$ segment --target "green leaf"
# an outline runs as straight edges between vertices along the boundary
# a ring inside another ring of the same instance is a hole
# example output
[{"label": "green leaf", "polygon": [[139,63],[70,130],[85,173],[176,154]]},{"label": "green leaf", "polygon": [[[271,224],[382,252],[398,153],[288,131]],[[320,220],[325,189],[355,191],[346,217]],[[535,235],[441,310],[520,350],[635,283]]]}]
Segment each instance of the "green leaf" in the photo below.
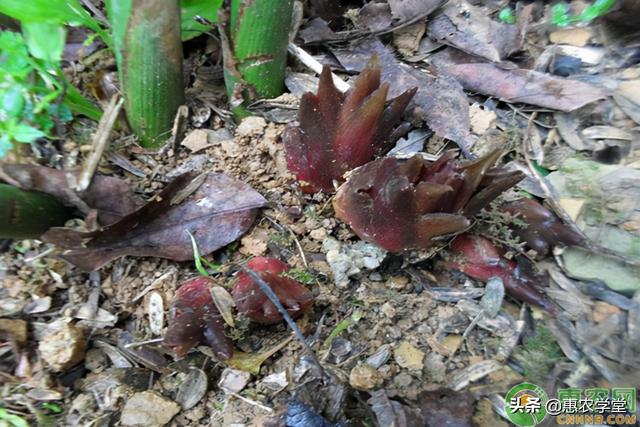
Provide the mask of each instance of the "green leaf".
[{"label": "green leaf", "polygon": [[569,14],[569,7],[567,3],[563,2],[556,4],[552,7],[551,12],[551,19],[552,23],[560,27],[569,25],[572,21],[572,20]]},{"label": "green leaf", "polygon": [[58,414],[62,412],[62,408],[57,404],[50,402],[44,402],[43,404],[42,402],[42,407],[49,410],[54,413]]},{"label": "green leaf", "polygon": [[3,0],[0,4],[0,12],[16,19],[22,22],[45,22],[54,23],[79,22],[83,23],[87,20],[93,20],[89,14],[85,11],[77,0]]},{"label": "green leaf", "polygon": [[62,24],[42,22],[24,22],[22,25],[24,35],[29,51],[31,55],[48,63],[57,65],[61,59],[64,48],[66,35],[66,31]]},{"label": "green leaf", "polygon": [[578,17],[579,20],[583,22],[588,22],[605,14],[616,4],[616,0],[596,0],[593,4],[584,9]]},{"label": "green leaf", "polygon": [[331,332],[323,344],[325,348],[329,348],[331,345],[333,340],[338,336],[345,330],[353,323],[357,323],[362,317],[362,311],[357,307],[352,314],[350,318],[346,318],[337,324]]},{"label": "green leaf", "polygon": [[0,107],[5,114],[9,117],[17,118],[22,115],[25,105],[25,101],[22,89],[20,86],[14,86],[10,88],[3,94]]},{"label": "green leaf", "polygon": [[65,99],[64,97],[63,103],[72,111],[76,113],[81,114],[95,121],[99,121],[102,115],[102,111],[94,105],[91,101],[86,98],[74,87],[68,84]]},{"label": "green leaf", "polygon": [[7,135],[2,135],[2,137],[0,137],[0,159],[6,155],[13,147]]},{"label": "green leaf", "polygon": [[25,77],[30,73],[32,69],[29,62],[28,50],[25,41],[20,33],[8,31],[2,31],[0,34],[0,69],[11,75],[17,79],[21,79]]},{"label": "green leaf", "polygon": [[72,24],[79,23],[91,29],[98,34],[109,47],[112,44],[111,37],[102,27],[99,22],[92,17],[81,5],[78,0],[2,0],[0,3],[0,12],[24,23],[37,23]]},{"label": "green leaf", "polygon": [[0,420],[6,421],[10,425],[14,427],[30,427],[26,420],[19,416],[14,414],[9,413],[5,408],[0,408]]},{"label": "green leaf", "polygon": [[57,119],[62,123],[70,122],[73,118],[72,112],[68,106],[64,104],[50,104],[48,107],[48,112],[50,116],[55,117],[57,114]]},{"label": "green leaf", "polygon": [[204,25],[197,22],[194,18],[197,15],[202,17],[214,23],[217,21],[217,13],[222,4],[222,0],[181,0],[180,4],[181,8],[181,37],[183,41],[191,39],[198,36],[207,31],[211,30],[211,26]]},{"label": "green leaf", "polygon": [[11,129],[11,137],[16,141],[24,143],[30,143],[41,137],[43,137],[46,135],[42,131],[31,126],[23,123],[19,123]]},{"label": "green leaf", "polygon": [[514,13],[512,9],[510,7],[506,7],[499,11],[498,19],[502,22],[508,24],[513,24],[516,22],[516,18]]},{"label": "green leaf", "polygon": [[197,243],[194,236],[191,232],[187,230],[187,234],[188,234],[191,240],[194,259],[196,269],[201,275],[205,277],[209,277],[209,273],[204,267],[203,263],[212,270],[212,272],[216,273],[220,271],[221,267],[208,261],[201,256]]}]

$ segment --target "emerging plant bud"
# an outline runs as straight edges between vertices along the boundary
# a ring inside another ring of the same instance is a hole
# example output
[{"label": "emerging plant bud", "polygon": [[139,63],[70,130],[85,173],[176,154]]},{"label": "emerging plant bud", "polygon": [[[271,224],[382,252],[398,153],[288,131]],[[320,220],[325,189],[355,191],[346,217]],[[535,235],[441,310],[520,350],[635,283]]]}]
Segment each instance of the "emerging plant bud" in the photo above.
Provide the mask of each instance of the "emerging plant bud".
[{"label": "emerging plant bud", "polygon": [[168,328],[164,338],[164,343],[173,349],[179,357],[184,357],[191,348],[201,342],[206,342],[213,350],[216,355],[225,361],[233,355],[233,344],[230,338],[225,335],[223,318],[213,302],[209,286],[213,279],[206,277],[197,277],[182,284],[177,291],[172,306],[171,315]]},{"label": "emerging plant bud", "polygon": [[502,279],[506,292],[516,299],[542,308],[553,313],[554,308],[548,299],[543,296],[535,287],[536,278],[525,273],[519,267],[515,261],[504,258],[499,250],[487,239],[480,236],[467,234],[458,235],[451,243],[451,258],[447,263],[447,267],[459,270],[474,279],[486,282],[493,277],[498,277]]},{"label": "emerging plant bud", "polygon": [[507,204],[503,206],[504,210],[515,216],[517,215],[525,224],[524,226],[514,224],[511,228],[516,235],[523,241],[527,243],[528,247],[534,250],[541,256],[547,255],[551,247],[561,244],[568,245],[577,245],[582,242],[582,238],[577,234],[561,222],[553,213],[536,201],[531,199],[521,199]]},{"label": "emerging plant bud", "polygon": [[334,85],[329,67],[325,66],[322,71],[317,94],[307,93],[303,95],[299,110],[299,126],[288,126],[283,137],[288,167],[301,182],[302,190],[312,193],[322,190],[331,193],[334,189],[333,180],[340,180],[347,171],[373,160],[375,156],[386,153],[391,147],[387,139],[402,116],[416,89],[409,90],[392,100],[389,106],[385,108],[386,97],[389,88],[388,84],[380,85],[380,69],[374,57],[367,68],[358,77],[352,89],[345,96]]},{"label": "emerging plant bud", "polygon": [[[310,309],[313,304],[313,296],[311,292],[295,280],[282,275],[289,269],[288,265],[277,259],[265,257],[257,257],[250,260],[247,264],[247,268],[253,270],[269,285],[288,312],[293,318],[298,317]],[[232,292],[238,312],[246,314],[253,321],[264,324],[274,324],[282,321],[282,316],[275,306],[261,290],[258,284],[247,274],[243,272],[239,272]]]},{"label": "emerging plant bud", "polygon": [[361,239],[374,243],[391,252],[413,249],[424,249],[432,246],[434,237],[462,231],[471,225],[469,219],[492,201],[501,193],[521,180],[523,176],[520,172],[507,172],[502,169],[492,167],[501,153],[495,151],[480,159],[473,161],[458,161],[450,150],[433,163],[418,155],[405,160],[393,157],[383,158],[369,163],[353,172],[346,183],[340,187],[333,203],[337,217],[348,223]]}]

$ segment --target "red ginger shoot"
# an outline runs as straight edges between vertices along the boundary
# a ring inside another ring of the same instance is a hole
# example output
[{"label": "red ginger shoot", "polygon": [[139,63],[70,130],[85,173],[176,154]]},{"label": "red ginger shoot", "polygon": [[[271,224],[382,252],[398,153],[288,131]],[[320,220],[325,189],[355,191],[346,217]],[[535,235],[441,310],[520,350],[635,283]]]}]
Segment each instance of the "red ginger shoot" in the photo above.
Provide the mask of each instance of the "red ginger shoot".
[{"label": "red ginger shoot", "polygon": [[172,306],[169,325],[164,337],[164,343],[171,348],[180,357],[184,357],[191,348],[202,342],[206,342],[213,350],[216,355],[223,360],[229,359],[233,353],[233,344],[230,338],[225,335],[224,321],[212,299],[209,286],[213,280],[208,277],[198,277],[186,281],[177,290]]},{"label": "red ginger shoot", "polygon": [[[309,310],[313,304],[313,294],[294,279],[282,275],[290,269],[287,264],[275,258],[263,257],[257,257],[250,260],[247,264],[247,268],[253,270],[269,285],[292,318],[298,317]],[[260,289],[257,283],[247,274],[240,271],[237,275],[237,281],[232,291],[238,312],[246,314],[253,321],[263,324],[274,324],[282,321],[282,316],[274,305]]]},{"label": "red ginger shoot", "polygon": [[391,252],[399,252],[405,250],[430,248],[435,237],[463,231],[470,226],[470,218],[491,202],[501,193],[521,180],[523,176],[520,172],[507,172],[493,166],[501,152],[495,151],[475,161],[458,161],[450,150],[433,163],[418,155],[405,159],[390,157],[375,160],[354,171],[339,189],[333,203],[337,217],[347,223],[361,239],[374,243]]},{"label": "red ginger shoot", "polygon": [[357,78],[353,87],[345,96],[334,85],[330,68],[325,65],[322,71],[317,94],[307,93],[303,95],[299,110],[299,124],[287,128],[283,137],[288,167],[300,182],[303,190],[310,193],[319,191],[334,192],[334,181],[341,181],[344,174],[351,169],[362,165],[387,152],[392,148],[388,138],[399,121],[417,89],[407,91],[392,100],[385,109],[385,105],[389,84],[380,84],[381,71],[374,56],[368,66]]},{"label": "red ginger shoot", "polygon": [[480,236],[465,233],[458,236],[451,242],[451,258],[447,263],[447,267],[459,270],[472,278],[486,283],[491,277],[499,277],[503,282],[506,292],[516,299],[542,308],[550,312],[554,312],[555,308],[549,300],[536,289],[535,284],[536,278],[524,273],[518,266],[516,262],[503,257],[501,251],[489,240]]}]

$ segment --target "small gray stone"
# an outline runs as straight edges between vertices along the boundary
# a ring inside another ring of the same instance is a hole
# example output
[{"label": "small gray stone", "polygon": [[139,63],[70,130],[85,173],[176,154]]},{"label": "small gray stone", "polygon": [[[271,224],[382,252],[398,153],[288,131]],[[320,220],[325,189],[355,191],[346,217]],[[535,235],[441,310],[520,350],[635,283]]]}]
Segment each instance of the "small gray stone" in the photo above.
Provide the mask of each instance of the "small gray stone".
[{"label": "small gray stone", "polygon": [[163,426],[170,422],[173,417],[180,412],[180,406],[175,402],[152,391],[146,391],[135,393],[126,403],[122,412],[120,420],[121,424],[127,426]]}]

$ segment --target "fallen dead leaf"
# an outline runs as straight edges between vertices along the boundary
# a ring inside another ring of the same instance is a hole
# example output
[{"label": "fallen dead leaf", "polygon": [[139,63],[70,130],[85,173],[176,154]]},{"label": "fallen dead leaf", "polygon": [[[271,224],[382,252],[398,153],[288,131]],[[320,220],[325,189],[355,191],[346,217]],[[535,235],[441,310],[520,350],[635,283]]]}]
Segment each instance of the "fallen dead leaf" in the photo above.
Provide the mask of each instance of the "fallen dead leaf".
[{"label": "fallen dead leaf", "polygon": [[498,62],[521,49],[526,29],[532,10],[531,6],[526,7],[520,14],[518,25],[507,25],[493,20],[487,16],[485,11],[468,3],[464,0],[450,1],[438,16],[431,20],[428,26],[428,35],[433,39],[441,43],[447,44],[463,51],[486,59],[493,62]]},{"label": "fallen dead leaf", "polygon": [[638,124],[640,124],[640,80],[631,80],[620,83],[613,95],[615,101],[620,107],[632,120]]},{"label": "fallen dead leaf", "polygon": [[193,259],[192,244],[187,231],[194,235],[201,253],[206,255],[234,241],[252,225],[258,209],[266,204],[266,199],[246,184],[225,174],[209,173],[203,184],[190,196],[180,204],[171,205],[173,198],[195,178],[196,174],[184,174],[175,179],[158,195],[141,208],[111,225],[90,233],[62,228],[52,229],[43,236],[44,240],[67,250],[63,253],[63,257],[83,270],[94,270],[121,256],[127,255],[144,256],[155,256],[180,261]]},{"label": "fallen dead leaf", "polygon": [[418,397],[417,404],[421,411],[422,415],[428,422],[428,426],[470,427],[474,425],[472,421],[473,411],[473,403],[474,399],[472,395],[466,392],[456,392],[446,388],[442,388],[434,390],[422,392]]},{"label": "fallen dead leaf", "polygon": [[401,367],[406,368],[412,370],[420,370],[423,366],[424,352],[417,348],[407,341],[403,341],[394,351],[394,357],[396,361]]},{"label": "fallen dead leaf", "polygon": [[96,209],[98,213],[98,218],[101,224],[107,225],[117,221],[126,215],[132,212],[141,205],[142,201],[133,194],[126,182],[118,178],[100,175],[95,175],[87,190],[77,193],[73,189],[76,185],[77,172],[64,171],[37,165],[21,164],[6,164],[0,166],[0,179],[4,176],[12,180],[11,184],[16,185],[23,190],[44,192],[56,198],[64,205],[77,208],[82,214],[87,215],[91,209]]},{"label": "fallen dead leaf", "polygon": [[497,120],[497,116],[496,113],[490,110],[482,108],[479,104],[475,103],[470,106],[469,114],[470,112],[470,120],[471,132],[477,135],[482,135],[489,129],[494,126]]},{"label": "fallen dead leaf", "polygon": [[393,42],[398,51],[404,56],[411,56],[419,48],[420,41],[425,33],[426,27],[425,22],[419,22],[417,23],[393,32]]},{"label": "fallen dead leaf", "polygon": [[244,236],[241,240],[241,246],[239,249],[240,253],[247,255],[256,256],[261,256],[265,254],[267,250],[267,245],[269,237],[268,232],[264,229],[258,229],[254,230],[251,234]]},{"label": "fallen dead leaf", "polygon": [[368,2],[359,10],[358,17],[358,21],[367,27],[372,31],[378,31],[386,29],[391,26],[391,14],[389,5],[386,3]]},{"label": "fallen dead leaf", "polygon": [[556,77],[543,73],[522,69],[503,69],[497,65],[485,62],[453,49],[448,48],[431,56],[431,62],[439,71],[453,77],[466,89],[484,94],[498,97],[506,102],[519,102],[569,112],[595,101],[604,98],[607,94],[597,87],[580,81]]},{"label": "fallen dead leaf", "polygon": [[417,17],[430,15],[429,14],[434,11],[444,3],[444,0],[390,0],[388,1],[391,11],[393,17],[401,21],[406,21]]},{"label": "fallen dead leaf", "polygon": [[[372,393],[370,399],[366,402],[371,406],[371,410],[375,413],[379,427],[406,427],[418,425],[425,425],[425,421],[418,410],[405,405],[398,401],[390,399],[385,390],[377,390]],[[447,424],[439,424],[442,425],[449,425]]]}]

